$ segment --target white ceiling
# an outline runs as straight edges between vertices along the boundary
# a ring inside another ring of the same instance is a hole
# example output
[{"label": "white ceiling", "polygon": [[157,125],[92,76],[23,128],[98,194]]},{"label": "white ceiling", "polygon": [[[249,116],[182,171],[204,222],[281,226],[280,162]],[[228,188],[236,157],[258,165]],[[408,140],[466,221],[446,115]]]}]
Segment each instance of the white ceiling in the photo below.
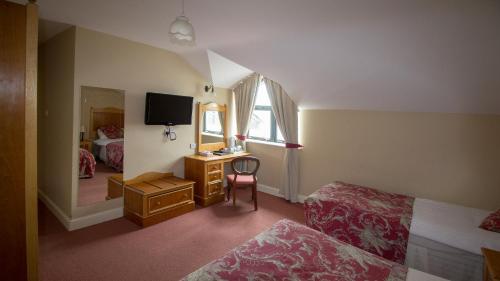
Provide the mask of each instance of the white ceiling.
[{"label": "white ceiling", "polygon": [[238,64],[210,50],[207,51],[207,52],[211,75],[212,83],[218,87],[227,88],[234,88],[237,82],[255,72]]},{"label": "white ceiling", "polygon": [[[186,0],[186,13],[196,29],[197,46],[192,48],[172,45],[167,36],[170,22],[180,13],[181,0],[39,0],[41,18],[77,25],[175,51],[183,56],[197,69],[217,86],[228,87],[236,79],[250,69],[258,72],[281,83],[290,96],[303,108],[324,108],[417,111],[500,113],[500,1],[496,0],[236,0]],[[237,63],[231,67],[230,61]]]}]

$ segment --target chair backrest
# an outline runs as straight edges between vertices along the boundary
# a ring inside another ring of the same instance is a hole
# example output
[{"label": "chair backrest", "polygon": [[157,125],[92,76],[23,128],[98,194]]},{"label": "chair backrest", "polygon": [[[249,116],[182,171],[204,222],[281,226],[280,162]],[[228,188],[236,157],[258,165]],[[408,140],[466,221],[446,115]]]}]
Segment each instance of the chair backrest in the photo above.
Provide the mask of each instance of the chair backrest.
[{"label": "chair backrest", "polygon": [[[250,156],[244,156],[233,159],[231,162],[231,167],[233,171],[236,176],[241,175],[252,175],[256,180],[256,175],[258,170],[260,166],[260,161],[258,158]],[[249,167],[251,167],[251,170],[248,170]]]}]

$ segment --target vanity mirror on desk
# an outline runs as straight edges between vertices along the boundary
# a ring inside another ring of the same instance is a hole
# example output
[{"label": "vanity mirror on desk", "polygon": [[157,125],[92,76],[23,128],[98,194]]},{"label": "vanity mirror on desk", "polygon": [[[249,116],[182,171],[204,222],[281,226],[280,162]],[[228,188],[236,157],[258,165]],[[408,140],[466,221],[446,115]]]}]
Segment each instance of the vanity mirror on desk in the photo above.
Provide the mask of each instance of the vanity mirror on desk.
[{"label": "vanity mirror on desk", "polygon": [[197,152],[204,151],[214,151],[222,149],[226,147],[228,135],[227,116],[227,105],[220,105],[216,103],[212,103],[204,104],[198,103],[197,106]]},{"label": "vanity mirror on desk", "polygon": [[[208,156],[194,155],[185,157],[185,178],[190,180],[195,181],[194,190],[194,199],[198,205],[205,206],[224,201],[224,164],[237,157],[249,155],[249,153],[243,152],[237,152],[228,154]],[[197,103],[197,122],[196,127],[197,149],[197,153],[204,151],[217,151],[228,147],[228,137],[227,106],[214,103],[205,104]]]}]

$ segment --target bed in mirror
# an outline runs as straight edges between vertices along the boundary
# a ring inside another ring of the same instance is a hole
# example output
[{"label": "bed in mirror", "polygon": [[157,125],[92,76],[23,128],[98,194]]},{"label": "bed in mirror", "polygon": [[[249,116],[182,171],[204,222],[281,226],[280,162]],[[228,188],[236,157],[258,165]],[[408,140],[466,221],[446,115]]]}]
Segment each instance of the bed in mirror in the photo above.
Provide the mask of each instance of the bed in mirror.
[{"label": "bed in mirror", "polygon": [[227,114],[226,105],[222,105],[215,103],[202,104],[198,103],[197,113],[198,111],[198,127],[197,134],[198,146],[198,151],[215,151],[226,147],[228,134],[227,123]]},{"label": "bed in mirror", "polygon": [[123,90],[99,88],[95,87],[81,86],[80,135],[79,160],[79,181],[77,206],[85,206],[111,199],[121,197],[123,193],[122,187],[123,175],[124,145],[124,108],[125,98]]}]

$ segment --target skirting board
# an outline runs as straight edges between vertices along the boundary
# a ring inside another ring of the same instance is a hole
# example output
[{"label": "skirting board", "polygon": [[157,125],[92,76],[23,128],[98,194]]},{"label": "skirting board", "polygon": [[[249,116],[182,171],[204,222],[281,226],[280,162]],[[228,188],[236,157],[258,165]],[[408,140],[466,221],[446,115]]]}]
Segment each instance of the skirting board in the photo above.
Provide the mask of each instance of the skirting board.
[{"label": "skirting board", "polygon": [[123,217],[123,208],[121,207],[101,212],[94,214],[76,218],[72,219],[65,214],[44,192],[39,189],[38,192],[38,196],[40,199],[56,217],[63,225],[68,231],[72,231],[100,223],[118,218]]},{"label": "skirting board", "polygon": [[[283,198],[283,195],[279,194],[279,189],[274,187],[266,186],[268,185],[258,184],[257,189],[259,191],[275,196]],[[305,198],[307,198],[307,196],[299,194],[298,197],[299,202],[302,203],[304,202]]]},{"label": "skirting board", "polygon": [[[72,219],[59,208],[43,191],[39,189],[38,194],[40,199],[56,217],[63,225],[67,230],[72,231],[107,221],[122,217],[123,215],[123,209],[122,207],[109,210],[90,215]],[[265,193],[275,196],[283,198],[283,196],[279,193],[279,189],[261,184],[258,184],[258,190]],[[298,194],[298,200],[302,204],[307,196]]]}]

